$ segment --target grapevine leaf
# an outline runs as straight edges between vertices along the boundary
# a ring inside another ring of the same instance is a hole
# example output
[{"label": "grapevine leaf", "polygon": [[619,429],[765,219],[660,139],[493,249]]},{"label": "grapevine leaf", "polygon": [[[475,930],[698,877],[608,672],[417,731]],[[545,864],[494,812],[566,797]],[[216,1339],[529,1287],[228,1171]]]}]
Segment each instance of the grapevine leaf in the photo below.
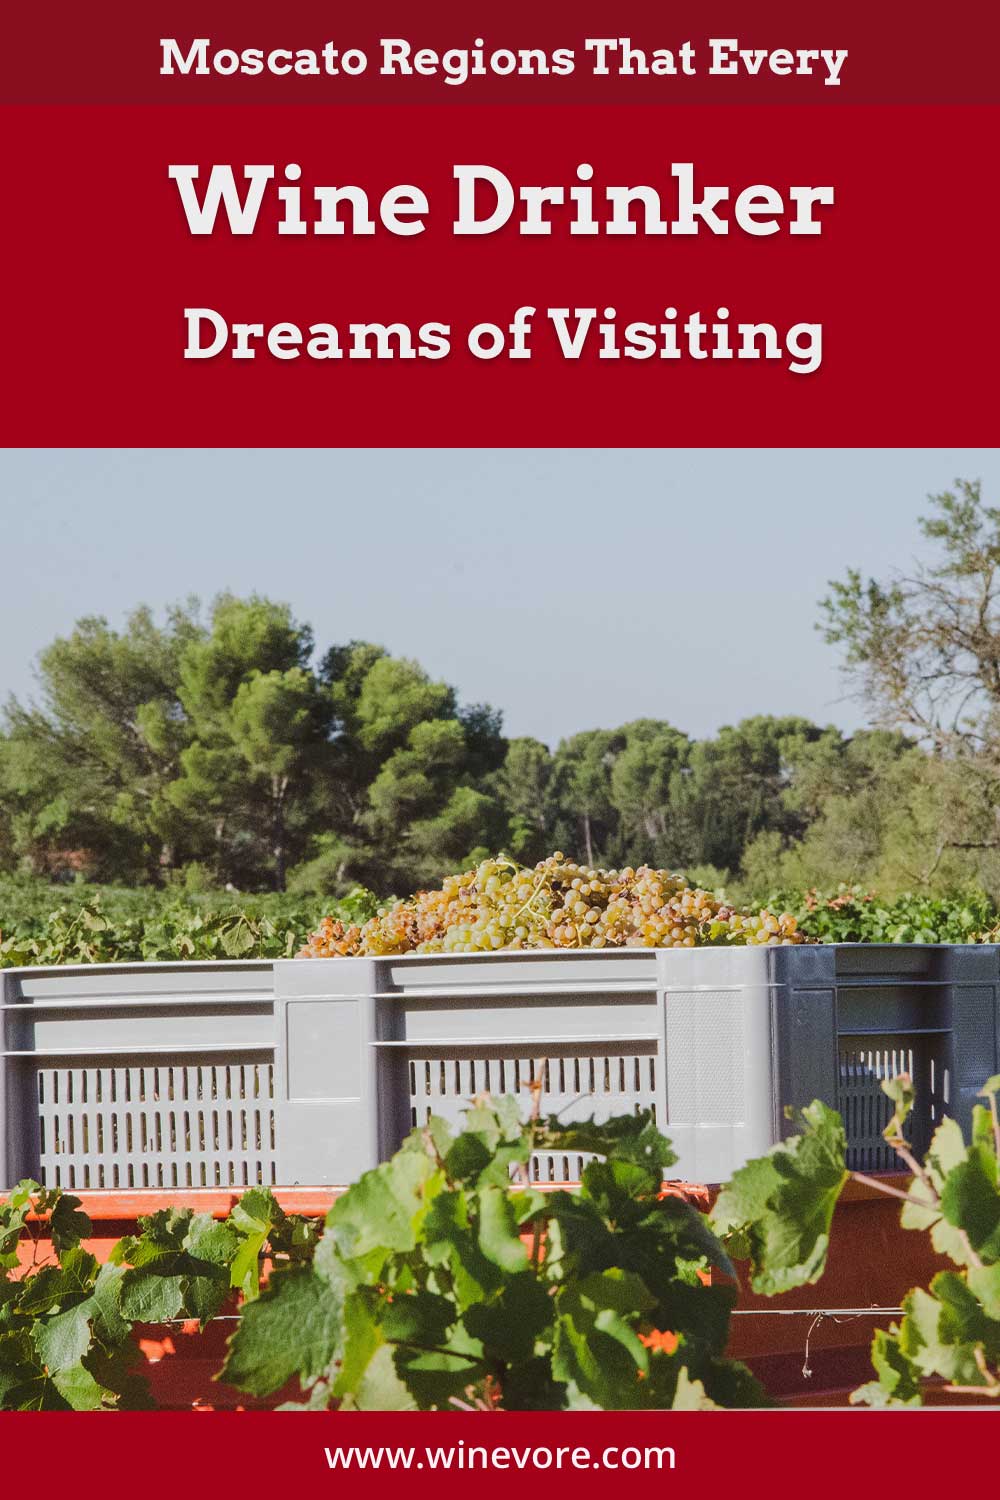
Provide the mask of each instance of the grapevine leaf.
[{"label": "grapevine leaf", "polygon": [[840,1115],[818,1100],[801,1111],[803,1131],[737,1171],[721,1193],[709,1217],[714,1230],[723,1237],[737,1231],[749,1253],[753,1290],[771,1296],[817,1280],[825,1267],[833,1212],[848,1174],[845,1168],[846,1137]]},{"label": "grapevine leaf", "polygon": [[239,1230],[246,1234],[267,1234],[274,1225],[284,1218],[284,1214],[270,1190],[265,1188],[253,1188],[248,1190],[234,1206],[230,1214],[230,1221]]},{"label": "grapevine leaf", "polygon": [[877,1380],[866,1384],[851,1393],[849,1400],[852,1405],[866,1405],[872,1407],[914,1407],[922,1404],[919,1371],[902,1350],[897,1330],[878,1329],[875,1333],[872,1346],[872,1362],[878,1376]]},{"label": "grapevine leaf", "polygon": [[920,1178],[914,1178],[908,1190],[909,1200],[903,1205],[900,1222],[906,1230],[930,1231],[933,1247],[941,1254],[949,1256],[956,1264],[964,1265],[969,1257],[967,1247],[961,1232],[942,1217],[940,1203],[934,1201],[935,1194],[940,1195],[949,1174],[965,1161],[967,1148],[959,1124],[951,1117],[945,1117],[934,1132],[925,1160],[925,1166],[930,1185]]},{"label": "grapevine leaf", "polygon": [[939,1272],[932,1280],[928,1291],[918,1287],[906,1295],[903,1303],[905,1315],[900,1328],[899,1341],[902,1352],[925,1376],[937,1375],[953,1383],[979,1385],[987,1383],[976,1358],[977,1346],[983,1346],[988,1356],[994,1358],[1000,1351],[1000,1325],[991,1322],[963,1277],[953,1271]]},{"label": "grapevine leaf", "polygon": [[13,1394],[42,1373],[28,1328],[0,1335],[0,1410],[17,1409]]},{"label": "grapevine leaf", "polygon": [[438,1191],[444,1184],[444,1178],[427,1155],[413,1150],[402,1150],[388,1162],[365,1173],[334,1203],[327,1216],[327,1225],[337,1247],[345,1258],[358,1258],[377,1250],[411,1251],[416,1247],[417,1219],[424,1206],[424,1190],[430,1188],[429,1178],[435,1177]]},{"label": "grapevine leaf", "polygon": [[309,1269],[300,1269],[273,1276],[259,1299],[246,1305],[230,1342],[226,1359],[219,1378],[255,1396],[265,1396],[283,1387],[294,1375],[306,1382],[323,1376],[341,1350],[343,1334],[343,1298],[338,1288]]},{"label": "grapevine leaf", "polygon": [[336,1395],[346,1396],[358,1391],[374,1356],[384,1343],[383,1334],[375,1314],[373,1295],[367,1288],[348,1294],[344,1301],[343,1322],[343,1345],[339,1368],[333,1389]]},{"label": "grapevine leaf", "polygon": [[997,1159],[985,1145],[978,1143],[968,1149],[965,1160],[949,1172],[941,1193],[941,1213],[949,1224],[964,1231],[974,1250],[988,1260],[1000,1259],[1000,1195],[997,1190]]},{"label": "grapevine leaf", "polygon": [[81,1199],[71,1196],[61,1196],[51,1212],[50,1227],[54,1248],[59,1255],[79,1244],[80,1240],[89,1237],[92,1232],[92,1223],[88,1216],[79,1210]]},{"label": "grapevine leaf", "polygon": [[144,1267],[125,1271],[119,1283],[119,1309],[123,1318],[133,1322],[150,1323],[164,1323],[176,1318],[184,1306],[181,1277],[159,1274]]},{"label": "grapevine leaf", "polygon": [[382,1304],[380,1325],[386,1341],[424,1346],[438,1346],[445,1341],[448,1330],[456,1320],[456,1310],[453,1302],[447,1298],[427,1291],[419,1291],[408,1295],[396,1296]]},{"label": "grapevine leaf", "polygon": [[485,1257],[506,1272],[515,1274],[526,1269],[528,1262],[528,1250],[519,1237],[516,1215],[508,1192],[496,1186],[488,1186],[481,1191],[479,1200],[480,1214],[478,1240],[480,1249]]},{"label": "grapevine leaf", "polygon": [[108,1349],[124,1343],[131,1331],[131,1322],[122,1317],[120,1298],[120,1282],[126,1273],[122,1267],[107,1263],[100,1267],[91,1300],[94,1336]]},{"label": "grapevine leaf", "polygon": [[915,1090],[911,1076],[905,1073],[901,1073],[893,1077],[882,1081],[881,1088],[895,1106],[893,1115],[883,1133],[884,1137],[890,1141],[902,1132],[907,1119],[913,1108],[915,1097]]},{"label": "grapevine leaf", "polygon": [[417,1409],[417,1402],[397,1372],[392,1346],[383,1343],[374,1353],[360,1381],[343,1400],[341,1409],[389,1411]]},{"label": "grapevine leaf", "polygon": [[231,1261],[229,1283],[231,1287],[239,1290],[247,1301],[252,1300],[259,1296],[260,1278],[260,1257],[267,1240],[267,1231],[260,1231],[247,1235]]},{"label": "grapevine leaf", "polygon": [[583,1170],[580,1197],[593,1201],[604,1217],[617,1221],[629,1213],[630,1206],[636,1200],[646,1200],[660,1188],[659,1172],[650,1172],[648,1168],[628,1160],[591,1161]]},{"label": "grapevine leaf", "polygon": [[119,1410],[147,1410],[154,1407],[148,1384],[143,1376],[133,1373],[132,1367],[135,1361],[135,1349],[130,1343],[109,1351],[94,1346],[87,1354],[84,1361],[86,1367],[95,1378],[105,1395],[105,1405],[112,1405]]},{"label": "grapevine leaf", "polygon": [[664,1171],[676,1163],[677,1158],[668,1139],[656,1128],[651,1111],[641,1111],[635,1114],[618,1116],[600,1124],[594,1117],[568,1125],[561,1123],[558,1116],[551,1116],[544,1123],[537,1136],[537,1149],[544,1149],[548,1143],[556,1144],[560,1151],[578,1151],[605,1155],[612,1151],[617,1160],[634,1162],[662,1178]]},{"label": "grapevine leaf", "polygon": [[554,1313],[554,1302],[546,1287],[529,1272],[509,1278],[495,1296],[487,1301],[480,1301],[467,1308],[462,1321],[467,1332],[491,1353],[512,1364],[531,1359],[535,1351],[535,1343],[552,1324]]},{"label": "grapevine leaf", "polygon": [[440,1192],[431,1202],[423,1222],[423,1245],[425,1258],[430,1266],[446,1266],[450,1274],[457,1306],[461,1311],[480,1301],[502,1285],[503,1277],[499,1268],[484,1255],[470,1225],[467,1197],[463,1189]]},{"label": "grapevine leaf", "polygon": [[19,1303],[19,1311],[23,1314],[35,1316],[49,1312],[89,1294],[94,1286],[98,1269],[97,1258],[77,1246],[65,1253],[59,1267],[45,1267],[26,1282],[24,1292]]},{"label": "grapevine leaf", "polygon": [[717,1403],[709,1398],[701,1381],[697,1379],[691,1379],[685,1366],[679,1372],[672,1406],[673,1410],[719,1410]]},{"label": "grapevine leaf", "polygon": [[986,1316],[1000,1325],[1000,1263],[979,1267],[969,1267],[966,1276],[968,1286],[981,1305]]},{"label": "grapevine leaf", "polygon": [[736,1287],[720,1285],[709,1286],[691,1285],[676,1278],[657,1288],[658,1303],[650,1315],[651,1324],[659,1331],[685,1330],[684,1337],[687,1346],[698,1345],[701,1350],[722,1353],[728,1340],[730,1316],[737,1297]]},{"label": "grapevine leaf", "polygon": [[88,1299],[55,1316],[35,1321],[32,1328],[33,1341],[41,1362],[51,1374],[68,1370],[79,1363],[91,1344],[91,1321],[94,1315],[93,1299]]},{"label": "grapevine leaf", "polygon": [[77,1411],[100,1410],[105,1404],[106,1393],[90,1371],[80,1362],[52,1373],[51,1380],[55,1389],[70,1408]]},{"label": "grapevine leaf", "polygon": [[451,1397],[460,1395],[487,1374],[487,1367],[482,1358],[482,1350],[478,1342],[466,1336],[460,1330],[449,1339],[449,1348],[439,1351],[423,1351],[399,1344],[395,1348],[392,1359],[398,1376],[421,1410],[435,1409],[447,1406]]},{"label": "grapevine leaf", "polygon": [[648,1352],[625,1317],[649,1308],[653,1301],[640,1278],[630,1273],[613,1270],[592,1275],[574,1284],[563,1286],[557,1295],[552,1368],[555,1377],[599,1407],[628,1409],[642,1404],[638,1373],[647,1371]]}]

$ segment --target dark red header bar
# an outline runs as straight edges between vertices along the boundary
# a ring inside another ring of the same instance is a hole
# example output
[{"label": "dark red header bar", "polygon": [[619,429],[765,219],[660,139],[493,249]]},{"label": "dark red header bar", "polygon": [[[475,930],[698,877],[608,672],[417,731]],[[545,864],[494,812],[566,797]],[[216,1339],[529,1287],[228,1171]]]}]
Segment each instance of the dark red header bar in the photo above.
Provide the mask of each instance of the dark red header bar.
[{"label": "dark red header bar", "polygon": [[[378,5],[329,5],[310,0],[232,5],[106,0],[99,8],[58,0],[54,4],[10,7],[4,21],[0,65],[0,102],[31,104],[557,104],[943,104],[1000,102],[996,56],[1000,27],[997,8],[961,0],[934,14],[894,0],[772,1],[749,7],[737,0],[656,7],[634,0],[616,4],[486,0],[474,7],[448,0],[429,8],[391,0]],[[162,74],[165,41],[173,42],[171,75]]]}]

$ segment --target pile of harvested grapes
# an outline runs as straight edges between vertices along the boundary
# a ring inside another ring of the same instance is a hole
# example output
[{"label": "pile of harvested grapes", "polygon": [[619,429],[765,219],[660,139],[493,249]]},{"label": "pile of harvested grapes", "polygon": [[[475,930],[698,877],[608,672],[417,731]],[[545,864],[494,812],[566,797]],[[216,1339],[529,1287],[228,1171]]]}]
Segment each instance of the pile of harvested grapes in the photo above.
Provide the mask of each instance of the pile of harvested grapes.
[{"label": "pile of harvested grapes", "polygon": [[531,869],[502,854],[465,873],[447,877],[440,890],[426,891],[387,907],[359,927],[326,918],[300,953],[300,957],[380,956],[410,953],[476,953],[506,950],[691,947],[711,944],[770,945],[806,943],[793,916],[736,910],[703,890],[689,887],[682,876],[648,867],[603,870],[575,864],[558,851]]}]

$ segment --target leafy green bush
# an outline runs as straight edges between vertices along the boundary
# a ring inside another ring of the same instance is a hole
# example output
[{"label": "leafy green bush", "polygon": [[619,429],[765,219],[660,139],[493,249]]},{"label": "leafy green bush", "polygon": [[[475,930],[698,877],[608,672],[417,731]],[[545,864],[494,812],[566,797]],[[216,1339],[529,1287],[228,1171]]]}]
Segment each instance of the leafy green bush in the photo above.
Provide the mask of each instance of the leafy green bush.
[{"label": "leafy green bush", "polygon": [[876,1378],[852,1394],[852,1403],[880,1407],[920,1406],[926,1381],[943,1382],[946,1393],[1000,1398],[1000,1122],[997,1102],[1000,1074],[988,1079],[981,1096],[988,1102],[973,1109],[971,1141],[967,1143],[956,1120],[945,1117],[937,1128],[922,1164],[909,1148],[903,1132],[915,1098],[911,1079],[903,1074],[882,1084],[895,1108],[884,1135],[913,1179],[905,1190],[845,1168],[843,1127],[838,1114],[815,1102],[802,1114],[802,1133],[738,1171],[720,1195],[709,1219],[731,1255],[749,1261],[752,1288],[769,1296],[819,1279],[826,1265],[831,1217],[844,1184],[852,1178],[902,1201],[901,1223],[904,1229],[929,1232],[934,1250],[950,1259],[957,1269],[937,1272],[927,1289],[915,1288],[904,1297],[902,1322],[876,1331],[871,1352]]},{"label": "leafy green bush", "polygon": [[[0,967],[48,964],[292,957],[316,921],[316,908],[285,894],[250,895],[222,892],[187,894],[150,888],[128,889],[77,884],[56,888],[36,881],[0,880]],[[378,907],[373,894],[358,887],[334,906],[339,917],[347,923],[367,920]]]},{"label": "leafy green bush", "polygon": [[973,890],[951,897],[904,894],[889,903],[860,886],[840,886],[836,892],[784,891],[771,894],[767,903],[770,909],[790,912],[797,918],[800,929],[808,936],[823,942],[914,943],[966,943],[991,939],[1000,919],[994,905],[983,891]]},{"label": "leafy green bush", "polygon": [[[267,1189],[250,1189],[224,1222],[188,1209],[169,1208],[139,1220],[140,1234],[120,1240],[104,1266],[80,1245],[93,1229],[77,1198],[24,1180],[0,1206],[0,1410],[78,1410],[139,1409],[152,1405],[145,1380],[131,1371],[137,1355],[132,1341],[133,1325],[191,1317],[205,1327],[237,1289],[249,1301],[259,1292],[259,1265],[265,1252],[278,1266],[293,1264],[311,1254],[319,1229],[312,1220],[286,1216]],[[19,1271],[18,1242],[29,1235],[35,1251],[26,1274]],[[47,1235],[43,1236],[28,1215],[48,1215]]]},{"label": "leafy green bush", "polygon": [[[724,1357],[734,1288],[705,1282],[704,1271],[733,1269],[702,1215],[680,1197],[660,1194],[664,1172],[676,1159],[647,1112],[598,1124],[521,1120],[515,1099],[474,1101],[459,1135],[437,1117],[413,1132],[392,1160],[366,1173],[332,1207],[312,1264],[290,1266],[273,1275],[259,1300],[246,1309],[231,1342],[221,1378],[254,1395],[267,1395],[297,1375],[311,1408],[434,1409],[452,1406],[543,1410],[765,1404],[763,1393],[745,1367]],[[585,1166],[579,1191],[541,1191],[529,1182],[528,1163],[533,1151],[600,1154]]]}]

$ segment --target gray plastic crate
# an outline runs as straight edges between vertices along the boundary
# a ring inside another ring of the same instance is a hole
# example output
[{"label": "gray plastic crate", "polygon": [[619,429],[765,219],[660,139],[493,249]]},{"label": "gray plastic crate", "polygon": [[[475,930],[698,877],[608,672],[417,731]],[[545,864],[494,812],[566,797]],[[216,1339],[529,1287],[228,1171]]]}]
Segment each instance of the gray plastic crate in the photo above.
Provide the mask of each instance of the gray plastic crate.
[{"label": "gray plastic crate", "polygon": [[[922,1153],[942,1116],[953,1115],[967,1132],[978,1089],[1000,1066],[1000,974],[996,945],[840,945],[772,949],[775,984],[775,1075],[779,1105],[800,1106],[817,1097],[840,1110],[847,1126],[849,1166],[866,1171],[895,1169],[899,1161],[881,1137],[892,1110],[881,1088],[882,1080],[906,1072],[913,1076],[916,1100],[909,1134],[918,1153]],[[782,1120],[783,1131],[794,1128]]]},{"label": "gray plastic crate", "polygon": [[[676,977],[670,951],[629,950],[580,954],[544,953],[390,959],[300,960],[276,966],[279,1048],[277,1062],[278,1092],[285,1091],[279,1169],[292,1157],[314,1182],[335,1157],[342,1180],[349,1180],[371,1160],[389,1154],[411,1128],[435,1112],[457,1123],[470,1098],[483,1091],[519,1094],[527,1111],[531,1079],[542,1079],[542,1110],[569,1120],[650,1108],[678,1151],[677,1177],[718,1182],[776,1139],[771,1076],[770,992],[765,951],[745,952],[737,966],[716,963],[709,974],[692,952]],[[535,1177],[544,1181],[578,1180],[581,1160],[544,1156],[532,1163]],[[334,1079],[328,1060],[342,1047]],[[361,1064],[352,1076],[350,1059],[360,1054]]]},{"label": "gray plastic crate", "polygon": [[[432,1112],[457,1122],[470,1099],[482,1091],[519,1094],[527,1111],[531,1079],[543,1080],[542,1108],[568,1119],[651,1108],[678,1150],[677,1176],[718,1181],[775,1139],[770,1062],[770,995],[765,954],[717,954],[709,974],[692,954],[675,982],[671,977],[670,954],[638,950],[605,954],[541,954],[121,966],[0,972],[4,1045],[0,1085],[0,1181],[27,1175],[74,1189],[238,1187],[254,1183],[344,1184],[393,1151],[408,1131]],[[538,1156],[532,1167],[538,1181],[578,1180],[581,1158]]]},{"label": "gray plastic crate", "polygon": [[274,983],[271,963],[248,964],[99,966],[0,971],[0,1036],[3,1040],[0,1074],[0,1184],[31,1175],[44,1183],[80,1190],[175,1189],[249,1185],[276,1182],[276,1113],[274,1093]]},{"label": "gray plastic crate", "polygon": [[[618,951],[93,967],[0,971],[3,1056],[0,1071],[0,1183],[26,1175],[76,1190],[241,1187],[256,1183],[345,1184],[394,1150],[409,1130],[434,1112],[456,1122],[476,1093],[519,1094],[527,1111],[530,1081],[542,1079],[542,1109],[569,1119],[650,1108],[677,1151],[676,1177],[716,1183],[788,1132],[782,1109],[819,1097],[843,1111],[852,1166],[872,1171],[897,1165],[880,1137],[889,1113],[879,1085],[885,1076],[908,1070],[916,1079],[915,1144],[921,1150],[943,1112],[966,1123],[984,1078],[999,1070],[998,948],[834,945],[812,947]],[[583,1159],[559,1155],[533,1161],[537,1181],[577,1180]]]}]

